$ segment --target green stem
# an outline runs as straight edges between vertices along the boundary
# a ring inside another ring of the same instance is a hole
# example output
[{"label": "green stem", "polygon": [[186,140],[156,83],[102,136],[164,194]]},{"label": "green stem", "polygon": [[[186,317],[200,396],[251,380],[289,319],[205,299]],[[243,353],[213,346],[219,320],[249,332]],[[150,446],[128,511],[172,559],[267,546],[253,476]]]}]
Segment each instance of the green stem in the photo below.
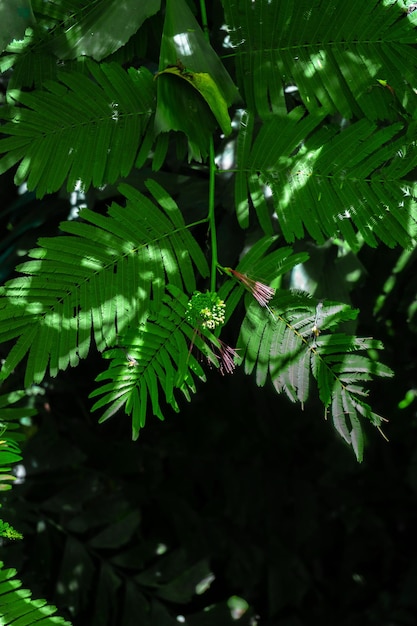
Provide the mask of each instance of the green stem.
[{"label": "green stem", "polygon": [[206,9],[205,0],[200,0],[200,5],[201,19],[204,32],[206,38],[209,42],[209,33],[207,17],[207,13]]},{"label": "green stem", "polygon": [[[215,171],[216,173],[214,146],[213,136],[210,137],[209,152],[209,187],[208,210],[208,217],[211,241],[211,266],[210,289],[212,292],[216,291],[216,275],[218,263],[217,254],[217,237],[215,217]],[[209,33],[205,0],[200,0],[201,21],[206,39],[209,41]]]},{"label": "green stem", "polygon": [[210,289],[212,292],[216,291],[216,275],[218,262],[217,255],[217,237],[215,217],[215,161],[213,137],[210,137],[209,154],[209,196],[208,201],[209,207],[208,214],[211,242],[211,278]]}]

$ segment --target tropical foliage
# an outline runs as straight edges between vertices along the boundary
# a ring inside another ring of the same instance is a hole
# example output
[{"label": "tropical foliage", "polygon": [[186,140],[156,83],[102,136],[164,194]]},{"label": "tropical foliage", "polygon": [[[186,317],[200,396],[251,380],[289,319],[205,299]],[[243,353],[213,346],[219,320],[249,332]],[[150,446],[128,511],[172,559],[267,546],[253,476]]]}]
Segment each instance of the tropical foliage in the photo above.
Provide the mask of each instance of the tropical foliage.
[{"label": "tropical foliage", "polygon": [[[0,615],[2,623],[13,624],[28,624],[41,623],[47,626],[58,624],[70,626],[70,623],[59,617],[54,615],[56,608],[47,604],[46,600],[32,600],[30,591],[20,589],[22,583],[15,578],[16,570],[4,568],[4,564],[0,561]],[[0,447],[0,490],[5,491],[11,488],[10,482],[15,481],[15,476],[10,474],[11,466],[22,459],[19,443],[24,439],[23,434],[19,432],[18,423],[19,419],[27,418],[37,413],[34,409],[9,407],[23,398],[25,392],[14,392],[5,396],[0,396],[0,404],[2,416]],[[23,535],[7,522],[0,519],[0,542],[2,537],[11,540],[22,539]]]},{"label": "tropical foliage", "polygon": [[[112,349],[106,356],[116,358],[97,408],[111,402],[104,418],[123,406],[132,417],[134,438],[144,424],[148,405],[159,418],[158,388],[175,408],[173,389],[191,385],[189,368],[196,365],[189,357],[190,333],[180,321],[185,311],[177,309],[175,321],[166,311],[169,285],[177,286],[187,300],[209,274],[204,251],[191,234],[199,223],[206,223],[211,233],[211,291],[220,288],[229,295],[233,291],[226,273],[220,278],[215,225],[215,173],[215,154],[222,146],[212,138],[215,120],[228,135],[226,107],[238,101],[235,161],[235,205],[238,222],[245,229],[252,224],[251,209],[266,235],[278,234],[274,248],[308,235],[318,244],[337,238],[355,251],[363,244],[411,245],[414,230],[415,196],[409,174],[415,166],[412,72],[398,83],[398,62],[411,67],[416,56],[412,45],[414,30],[410,18],[391,3],[358,3],[336,12],[334,5],[298,3],[284,10],[275,3],[224,3],[225,17],[229,33],[223,44],[233,51],[241,98],[186,4],[168,2],[164,14],[159,70],[156,82],[146,64],[122,68],[121,57],[132,55],[132,47],[121,48],[119,61],[103,61],[114,49],[83,51],[95,59],[70,63],[38,83],[29,93],[21,88],[32,85],[27,63],[43,68],[43,61],[33,51],[50,46],[62,59],[79,58],[86,24],[98,8],[78,7],[79,17],[61,15],[58,21],[55,6],[44,6],[38,19],[49,20],[49,29],[29,28],[25,39],[10,45],[2,60],[15,68],[7,95],[8,105],[3,107],[2,172],[19,163],[15,176],[16,184],[25,183],[41,197],[66,185],[68,191],[111,185],[152,161],[154,170],[159,170],[168,156],[170,133],[181,130],[179,145],[188,143],[189,158],[210,154],[207,167],[211,177],[206,216],[187,224],[171,196],[151,177],[145,184],[146,195],[126,185],[118,186],[124,205],[111,204],[106,218],[86,208],[80,212],[80,221],[62,223],[61,230],[69,235],[39,240],[39,247],[29,253],[33,259],[17,267],[24,275],[5,284],[1,302],[2,340],[18,339],[3,365],[2,376],[5,380],[27,354],[25,385],[42,382],[48,369],[52,376],[88,355],[92,333],[97,350]],[[303,305],[304,315],[299,316],[299,294],[288,290],[276,296],[280,313],[274,315],[275,303],[255,311],[252,303],[242,323],[241,342],[249,326],[258,330],[242,355],[246,372],[256,369],[258,379],[263,385],[268,371],[277,390],[302,403],[308,399],[311,374],[316,378],[323,404],[347,442],[354,438],[357,457],[362,459],[361,429],[358,412],[379,427],[382,421],[362,399],[364,388],[353,375],[360,363],[360,381],[369,380],[372,375],[389,375],[389,370],[355,354],[357,350],[370,350],[371,343],[341,334],[316,338],[317,334],[353,317],[343,306],[321,306],[320,328],[313,320],[319,301]],[[263,262],[270,267],[261,279],[276,285],[285,274],[264,251]],[[148,353],[137,369],[122,355],[138,341]],[[63,34],[79,30],[72,53],[62,48]],[[376,10],[379,17],[373,23],[375,44],[367,43],[369,16]],[[171,331],[155,341],[154,334],[169,320]],[[257,273],[257,267],[245,262],[246,274]],[[225,300],[229,317],[237,302]],[[158,12],[157,3],[149,3],[149,14]],[[336,20],[336,30],[328,30],[328,19]],[[296,93],[297,104],[289,102],[289,93]],[[197,334],[208,339],[200,323]]]},{"label": "tropical foliage", "polygon": [[53,615],[57,609],[47,604],[45,600],[35,600],[31,599],[31,594],[29,590],[20,589],[22,583],[15,578],[16,571],[11,569],[4,569],[3,565],[0,561],[0,600],[1,606],[0,613],[3,623],[11,624],[33,624],[38,623],[47,626],[51,626],[58,624],[65,626],[70,626],[70,622]]},{"label": "tropical foliage", "polygon": [[[392,276],[402,271],[414,249],[417,229],[416,148],[416,15],[410,3],[382,0],[271,2],[267,0],[225,0],[208,4],[182,0],[127,0],[121,5],[115,0],[36,0],[0,8],[9,36],[2,31],[0,65],[5,90],[1,108],[0,175],[12,177],[26,203],[39,201],[39,217],[18,224],[22,232],[38,232],[37,241],[27,240],[23,260],[8,258],[17,213],[4,214],[10,231],[5,247],[4,283],[0,292],[0,342],[5,345],[0,378],[7,386],[17,379],[26,390],[45,387],[64,370],[79,367],[97,351],[109,365],[96,374],[90,409],[100,411],[100,422],[127,413],[135,440],[151,414],[162,420],[197,395],[211,368],[221,375],[233,375],[239,368],[261,387],[271,386],[301,408],[319,398],[324,416],[353,450],[358,462],[363,459],[367,422],[382,430],[384,419],[369,393],[375,379],[392,377],[391,369],[380,362],[382,341],[356,333],[362,312],[352,304],[349,291],[362,277],[358,255],[367,249],[398,247],[404,252]],[[6,466],[4,480],[10,480],[10,466],[20,459],[18,424],[23,415],[9,406],[24,393],[3,395],[0,405],[7,430],[0,444],[0,462]],[[319,268],[330,280],[313,281],[320,254],[332,262]],[[389,284],[374,309],[377,316],[385,307]],[[62,223],[49,229],[54,208]],[[3,535],[11,537],[15,531],[4,522]]]}]

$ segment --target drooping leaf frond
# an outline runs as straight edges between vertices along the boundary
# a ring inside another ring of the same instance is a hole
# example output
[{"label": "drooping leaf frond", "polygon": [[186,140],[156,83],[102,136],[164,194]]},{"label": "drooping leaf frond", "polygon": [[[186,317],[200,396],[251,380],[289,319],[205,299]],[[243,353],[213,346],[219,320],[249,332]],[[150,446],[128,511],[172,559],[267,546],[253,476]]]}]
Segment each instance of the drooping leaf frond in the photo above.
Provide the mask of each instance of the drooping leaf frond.
[{"label": "drooping leaf frond", "polygon": [[93,405],[93,411],[109,405],[99,421],[105,421],[122,407],[132,418],[132,427],[133,439],[137,439],[140,430],[145,424],[146,417],[149,410],[160,419],[164,419],[159,396],[162,389],[165,402],[176,411],[180,410],[174,392],[180,389],[189,401],[191,392],[195,392],[194,375],[205,381],[204,371],[192,353],[193,346],[205,353],[210,362],[218,366],[219,362],[212,350],[204,343],[201,332],[210,335],[215,343],[215,338],[206,330],[193,328],[186,319],[188,298],[185,294],[171,286],[169,290],[173,294],[165,296],[162,306],[155,310],[150,309],[148,318],[135,327],[131,327],[125,335],[120,338],[120,346],[104,353],[105,358],[112,359],[109,368],[95,379],[100,382],[107,381],[91,394],[91,397],[103,396]]},{"label": "drooping leaf frond", "polygon": [[[223,0],[231,47],[235,50],[242,95],[250,109],[256,111],[264,119],[276,114],[284,115],[287,111],[287,87],[295,87],[302,102],[310,112],[322,108],[328,113],[338,113],[346,119],[365,116],[372,120],[381,119],[396,120],[396,108],[412,113],[415,106],[414,85],[417,66],[417,51],[414,46],[415,32],[413,22],[397,3],[386,0],[353,0],[343,3],[333,3],[326,0],[290,2]],[[378,79],[385,81],[391,89],[382,87]]]},{"label": "drooping leaf frond", "polygon": [[98,65],[87,61],[90,77],[77,71],[59,73],[59,81],[46,81],[44,90],[38,90],[31,93],[13,93],[14,97],[19,106],[2,109],[1,116],[9,121],[2,127],[2,132],[7,138],[0,140],[0,153],[5,155],[0,161],[0,173],[20,162],[15,179],[17,184],[27,181],[28,189],[35,189],[38,197],[57,190],[67,181],[67,189],[72,191],[77,184],[86,189],[93,185],[97,187],[114,182],[120,177],[127,176],[132,169],[154,108],[154,83],[151,73],[144,68],[125,71],[116,63]]},{"label": "drooping leaf frond", "polygon": [[304,403],[310,395],[311,374],[316,381],[325,410],[330,412],[336,428],[348,443],[352,444],[358,460],[362,460],[363,440],[359,416],[367,417],[375,426],[380,426],[382,418],[374,413],[364,399],[367,393],[363,386],[364,382],[369,381],[375,376],[392,376],[390,368],[357,353],[365,350],[380,348],[379,342],[350,336],[340,333],[326,333],[341,323],[355,318],[358,312],[343,304],[315,301],[305,294],[279,291],[271,302],[270,310],[263,309],[250,302],[241,329],[238,346],[242,351],[246,373],[255,372],[257,385],[264,386],[270,378],[278,393],[283,392],[294,402]]},{"label": "drooping leaf frond", "polygon": [[347,443],[351,444],[359,461],[362,460],[363,448],[363,438],[360,420],[361,416],[370,420],[373,425],[380,427],[383,420],[380,416],[373,412],[368,403],[364,401],[368,394],[362,383],[372,380],[374,376],[388,377],[392,375],[391,369],[368,357],[357,353],[362,351],[374,350],[382,347],[381,343],[372,339],[347,336],[340,333],[332,335],[324,335],[316,339],[314,348],[311,355],[311,368],[319,387],[319,395],[325,407],[330,407],[330,413],[336,429]]},{"label": "drooping leaf frond", "polygon": [[71,626],[71,623],[56,615],[56,607],[47,604],[46,600],[35,600],[31,598],[31,592],[21,588],[22,582],[15,578],[17,570],[11,569],[5,569],[3,562],[0,562],[0,615],[1,623],[10,626],[21,626],[38,624],[44,626]]},{"label": "drooping leaf frond", "polygon": [[[265,122],[253,142],[249,135],[236,178],[236,210],[242,226],[247,226],[249,218],[249,197],[256,209],[262,226],[265,222],[259,210],[260,198],[268,192],[272,192],[274,207],[282,233],[288,242],[304,237],[306,231],[319,245],[332,236],[342,236],[354,250],[358,244],[358,236],[370,246],[376,246],[379,239],[389,246],[398,244],[408,247],[416,230],[417,205],[415,200],[416,186],[406,178],[415,166],[414,150],[404,150],[403,123],[394,124],[381,129],[365,119],[344,128],[336,124],[323,126],[323,111],[303,117],[303,109],[297,108],[284,118],[277,116]],[[241,127],[241,136],[252,132],[252,126]]]},{"label": "drooping leaf frond", "polygon": [[54,376],[69,365],[74,366],[88,354],[92,331],[97,348],[101,350],[115,344],[117,335],[125,330],[132,322],[139,323],[146,314],[151,297],[156,307],[161,304],[166,282],[192,293],[196,287],[195,266],[202,276],[208,275],[207,263],[198,245],[189,231],[176,204],[156,182],[150,180],[145,184],[154,201],[127,185],[121,185],[120,190],[127,199],[125,208],[115,203],[108,209],[108,216],[101,216],[89,210],[82,211],[83,222],[64,222],[60,229],[69,235],[39,240],[40,247],[31,251],[32,260],[22,264],[18,270],[27,276],[12,279],[4,286],[0,303],[0,341],[18,338],[3,366],[1,374],[4,379],[29,352],[24,385],[42,381],[49,363],[49,372]]}]

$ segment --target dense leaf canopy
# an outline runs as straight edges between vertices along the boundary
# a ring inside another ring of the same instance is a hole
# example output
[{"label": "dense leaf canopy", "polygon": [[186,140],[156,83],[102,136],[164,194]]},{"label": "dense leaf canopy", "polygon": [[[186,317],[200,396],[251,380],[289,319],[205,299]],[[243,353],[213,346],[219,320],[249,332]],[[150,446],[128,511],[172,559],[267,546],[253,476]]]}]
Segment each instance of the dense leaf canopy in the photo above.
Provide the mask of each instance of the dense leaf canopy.
[{"label": "dense leaf canopy", "polygon": [[[0,247],[2,282],[0,289],[1,397],[0,477],[3,491],[13,482],[12,466],[26,458],[19,447],[32,437],[33,417],[40,407],[49,421],[50,404],[45,395],[68,379],[88,424],[98,410],[101,428],[125,428],[124,412],[133,440],[154,427],[152,417],[171,422],[174,412],[200,411],[211,424],[213,442],[224,426],[198,404],[213,389],[231,389],[228,405],[245,412],[234,380],[246,380],[274,406],[298,407],[300,424],[310,409],[316,421],[333,424],[340,449],[350,448],[359,462],[389,416],[375,391],[397,374],[392,339],[396,336],[395,315],[414,333],[417,287],[413,272],[417,226],[417,84],[416,12],[412,2],[385,0],[324,1],[217,0],[212,3],[183,0],[125,0],[36,0],[0,5],[1,87],[0,177],[6,191],[0,217],[5,232]],[[104,607],[101,619],[85,609],[93,626],[129,625],[136,610],[144,624],[176,622],[171,604],[187,603],[207,590],[212,573],[201,542],[190,560],[181,550],[168,554],[164,581],[159,584],[151,556],[166,545],[148,547],[138,570],[123,551],[137,534],[141,517],[129,497],[121,498],[102,526],[92,512],[94,485],[87,483],[82,497],[91,513],[71,519],[62,562],[64,607],[69,617],[81,616],[87,602],[70,577],[82,574],[84,590],[98,576],[96,602]],[[229,624],[240,611],[249,625],[256,618],[243,599],[230,599],[229,605],[214,604],[220,625]],[[93,444],[78,423],[75,466],[81,468]],[[18,519],[0,522],[0,534],[9,539],[20,537]],[[416,396],[412,380],[396,403],[405,409]],[[93,550],[115,550],[111,566],[99,561]],[[209,601],[190,617],[190,624],[203,625]],[[21,624],[25,605],[16,600],[16,612],[4,616]],[[106,591],[114,586],[123,601],[108,600]],[[49,616],[39,623],[65,623]],[[388,341],[387,364],[380,362]],[[28,607],[36,612],[38,605],[29,598]],[[5,601],[13,603],[13,584]],[[134,583],[124,571],[134,568]],[[54,521],[61,531],[67,521]],[[115,452],[114,467],[123,460]],[[257,555],[246,556],[253,567]]]}]

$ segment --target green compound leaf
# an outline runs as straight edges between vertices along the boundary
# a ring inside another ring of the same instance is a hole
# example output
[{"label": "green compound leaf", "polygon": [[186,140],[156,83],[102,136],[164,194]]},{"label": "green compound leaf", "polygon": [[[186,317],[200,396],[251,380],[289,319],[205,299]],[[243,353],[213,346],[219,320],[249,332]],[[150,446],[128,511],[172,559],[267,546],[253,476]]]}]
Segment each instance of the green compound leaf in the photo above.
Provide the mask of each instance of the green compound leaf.
[{"label": "green compound leaf", "polygon": [[204,371],[192,352],[193,345],[205,356],[210,363],[221,370],[222,364],[219,357],[203,339],[203,334],[216,349],[219,343],[209,330],[201,325],[198,331],[187,319],[188,296],[171,285],[168,290],[172,295],[165,295],[162,305],[158,310],[151,306],[148,318],[136,327],[131,326],[125,334],[120,337],[119,346],[104,353],[104,357],[110,359],[110,367],[96,378],[96,382],[104,383],[89,396],[92,397],[102,396],[94,403],[93,410],[107,407],[101,417],[100,422],[107,420],[122,408],[132,419],[132,436],[134,440],[138,437],[140,429],[144,427],[149,411],[163,421],[164,417],[161,394],[166,402],[178,413],[177,395],[179,391],[189,400],[192,393],[196,391],[194,377],[205,381]]},{"label": "green compound leaf", "polygon": [[370,405],[365,402],[368,393],[364,384],[376,377],[392,377],[392,371],[384,365],[358,353],[382,347],[379,343],[371,339],[352,336],[332,331],[341,323],[355,318],[357,312],[344,304],[318,301],[310,298],[307,294],[278,290],[268,310],[259,306],[252,300],[248,300],[247,313],[242,325],[238,345],[242,353],[246,374],[254,372],[258,386],[264,386],[269,377],[278,393],[284,393],[292,401],[304,404],[311,395],[311,384],[314,379],[326,414],[330,415],[335,428],[345,441],[352,447],[359,462],[363,459],[363,438],[361,418],[366,418],[379,429],[384,419],[372,411]]},{"label": "green compound leaf", "polygon": [[81,221],[70,221],[60,224],[65,235],[40,239],[38,247],[28,253],[31,259],[17,267],[22,275],[7,282],[0,292],[0,342],[17,339],[1,369],[0,378],[7,378],[19,362],[29,353],[26,368],[25,385],[42,381],[48,368],[52,376],[69,366],[76,366],[80,359],[87,356],[93,336],[98,350],[115,345],[117,336],[130,325],[146,316],[150,300],[157,307],[162,300],[167,282],[191,293],[196,289],[196,268],[203,277],[208,275],[207,262],[200,247],[190,232],[176,203],[156,181],[148,180],[145,184],[151,200],[129,185],[123,184],[118,188],[126,199],[125,207],[113,202],[106,217],[85,208],[81,213]]},{"label": "green compound leaf", "polygon": [[99,65],[87,60],[85,67],[89,73],[85,75],[78,71],[60,72],[56,81],[47,81],[41,89],[29,93],[18,91],[8,94],[15,96],[17,106],[3,107],[0,118],[7,121],[2,127],[3,138],[0,142],[0,174],[19,163],[15,178],[16,185],[26,182],[30,191],[35,189],[38,198],[58,190],[65,184],[70,192],[80,183],[85,191],[91,186],[98,187],[130,175],[142,143],[146,136],[154,105],[155,87],[151,73],[143,67],[137,71],[131,67],[127,72],[116,63]]},{"label": "green compound leaf", "polygon": [[16,569],[7,569],[3,567],[3,562],[0,562],[0,600],[1,612],[0,614],[1,624],[21,626],[36,624],[44,626],[71,626],[71,623],[59,616],[55,615],[57,609],[55,606],[47,604],[46,600],[39,599],[35,600],[31,598],[31,592],[21,588],[22,583],[15,578],[16,574]]}]

